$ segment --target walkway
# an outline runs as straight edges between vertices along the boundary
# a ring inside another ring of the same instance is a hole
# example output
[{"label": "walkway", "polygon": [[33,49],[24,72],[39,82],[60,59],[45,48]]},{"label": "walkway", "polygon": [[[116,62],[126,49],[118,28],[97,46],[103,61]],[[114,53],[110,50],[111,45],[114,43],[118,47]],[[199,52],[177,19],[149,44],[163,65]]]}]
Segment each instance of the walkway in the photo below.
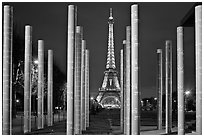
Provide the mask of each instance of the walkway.
[{"label": "walkway", "polygon": [[95,115],[91,115],[90,120],[90,127],[85,131],[83,131],[83,134],[88,135],[86,134],[97,135],[105,135],[112,134],[112,133],[114,130],[114,126],[118,126],[119,128],[120,124],[120,111],[121,110],[117,109],[112,110],[114,109],[105,110],[105,109]]},{"label": "walkway", "polygon": [[[118,109],[114,109],[104,110],[106,109],[102,110],[98,113],[94,115],[92,113],[90,116],[90,127],[86,129],[88,130],[82,132],[84,136],[85,135],[121,135],[122,133],[120,130],[120,110]],[[154,112],[142,112],[141,122],[141,128],[140,126],[141,131],[141,135],[158,135],[165,134],[165,128],[164,125],[162,130],[157,130],[155,116],[156,118],[156,113]],[[29,134],[36,135],[66,135],[66,122],[65,120],[60,122],[55,123],[55,125],[51,127],[47,127],[44,129],[34,131]],[[172,133],[170,134],[177,134],[177,127],[173,127],[175,128],[172,128]],[[192,135],[196,133],[190,133],[189,131],[188,135]],[[176,126],[176,122],[174,122],[173,125]]]}]

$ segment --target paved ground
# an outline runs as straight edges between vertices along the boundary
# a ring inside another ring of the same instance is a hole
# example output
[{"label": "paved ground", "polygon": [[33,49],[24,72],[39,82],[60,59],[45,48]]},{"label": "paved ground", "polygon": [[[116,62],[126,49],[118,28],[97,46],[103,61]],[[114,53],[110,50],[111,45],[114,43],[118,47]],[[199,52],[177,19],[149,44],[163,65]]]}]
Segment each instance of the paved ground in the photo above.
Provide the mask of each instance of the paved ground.
[{"label": "paved ground", "polygon": [[[22,135],[23,133],[23,127],[24,129],[23,125],[24,123],[23,118],[23,114],[19,114],[15,117],[17,118],[13,118],[12,125],[12,134],[15,135]],[[56,113],[54,116],[54,124],[58,125],[59,121],[62,121],[66,119],[66,113],[64,116],[63,113]],[[35,116],[31,116],[31,129],[32,131],[36,131],[37,130],[38,132],[37,127],[37,117]],[[44,119],[45,123],[44,126],[47,127],[46,120],[47,122],[47,117],[45,114]]]},{"label": "paved ground", "polygon": [[114,110],[110,109],[108,110],[103,110],[99,113],[98,113],[95,115],[91,115],[90,120],[90,127],[85,131],[83,131],[83,135],[84,134],[88,135],[86,134],[98,135],[102,135],[106,134],[106,135],[110,134],[114,131],[113,128],[114,126],[119,127],[120,125],[120,110],[118,109]]},{"label": "paved ground", "polygon": [[45,127],[44,129],[32,131],[32,132],[27,135],[66,135],[66,120],[63,121],[59,122],[58,122],[54,124],[54,126],[49,127]]},{"label": "paved ground", "polygon": [[[120,129],[120,111],[119,109],[113,110],[109,109],[111,110],[103,110],[98,113],[94,115],[90,115],[90,127],[85,131],[83,131],[83,134],[86,135],[114,135],[119,135],[123,134]],[[140,126],[141,131],[141,135],[154,135],[165,134],[165,127],[163,126],[163,130],[157,130],[156,121],[156,116],[157,116],[155,112],[142,112],[141,115],[141,128]],[[44,129],[38,130],[34,130],[29,134],[36,135],[66,135],[66,120],[59,122],[56,121],[53,127],[45,127]],[[173,122],[172,134],[177,134],[177,131],[176,122]],[[188,134],[191,135],[195,135],[195,133],[190,133],[188,130]],[[164,125],[165,122],[163,120],[163,125]]]}]

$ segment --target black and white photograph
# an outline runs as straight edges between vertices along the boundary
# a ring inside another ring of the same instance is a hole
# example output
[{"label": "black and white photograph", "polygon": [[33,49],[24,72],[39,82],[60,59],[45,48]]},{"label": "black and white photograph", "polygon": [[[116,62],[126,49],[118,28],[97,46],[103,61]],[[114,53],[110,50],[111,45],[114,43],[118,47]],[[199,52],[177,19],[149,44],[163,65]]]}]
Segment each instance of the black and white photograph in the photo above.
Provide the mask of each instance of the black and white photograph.
[{"label": "black and white photograph", "polygon": [[202,46],[202,1],[180,2],[168,2],[106,1],[66,1],[48,1],[14,2],[2,1],[2,25],[1,69],[1,127],[1,135],[201,135],[204,130],[202,126],[203,95],[202,64],[203,59]]}]

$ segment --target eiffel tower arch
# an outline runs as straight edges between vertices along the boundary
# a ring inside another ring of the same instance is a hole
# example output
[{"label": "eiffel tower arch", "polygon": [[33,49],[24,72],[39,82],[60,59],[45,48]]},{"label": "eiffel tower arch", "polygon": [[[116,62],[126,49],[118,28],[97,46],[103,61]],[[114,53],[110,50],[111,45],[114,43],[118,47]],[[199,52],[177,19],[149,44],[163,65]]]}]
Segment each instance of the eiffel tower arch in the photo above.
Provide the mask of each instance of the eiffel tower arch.
[{"label": "eiffel tower arch", "polygon": [[109,26],[108,43],[108,49],[107,58],[106,69],[104,72],[104,77],[103,82],[101,88],[99,88],[99,92],[96,98],[96,99],[100,105],[104,108],[111,107],[120,107],[120,87],[118,79],[118,73],[116,70],[115,60],[114,51],[114,45],[113,28],[114,20],[112,14],[112,9],[110,9],[110,15],[108,21]]}]

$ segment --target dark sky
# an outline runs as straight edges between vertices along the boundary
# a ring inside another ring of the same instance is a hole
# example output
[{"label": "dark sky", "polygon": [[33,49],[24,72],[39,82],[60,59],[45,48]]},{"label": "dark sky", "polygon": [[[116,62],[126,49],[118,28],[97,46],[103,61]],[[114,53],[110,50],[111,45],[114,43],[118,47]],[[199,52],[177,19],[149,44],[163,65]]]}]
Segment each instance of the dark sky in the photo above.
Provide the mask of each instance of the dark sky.
[{"label": "dark sky", "polygon": [[[125,30],[126,26],[130,25],[130,7],[133,3],[120,2],[120,3],[112,2],[114,3],[94,3],[88,2],[84,3],[66,3],[62,2],[58,3],[19,3],[8,3],[14,7],[14,22],[24,30],[23,25],[30,24],[33,28],[34,42],[38,39],[45,39],[45,50],[52,49],[54,50],[54,62],[66,75],[66,58],[67,34],[66,36],[67,28],[67,6],[70,4],[75,4],[78,8],[78,25],[83,26],[84,30],[84,38],[87,42],[87,47],[90,51],[90,91],[92,95],[96,95],[99,87],[101,86],[106,63],[106,62],[108,31],[108,26],[109,8],[113,8],[113,16],[115,21],[114,26],[115,52],[117,70],[119,71],[120,58],[119,54],[122,47],[122,42],[125,38]],[[156,96],[156,71],[157,67],[156,52],[156,48],[162,48],[164,54],[165,44],[164,46],[165,40],[173,40],[173,89],[176,90],[176,28],[182,19],[190,9],[194,3],[160,3],[156,2],[152,3],[144,2],[146,3],[139,3],[139,75],[140,91],[141,89],[142,98]],[[184,40],[185,48],[184,47],[185,53],[184,55],[185,59],[185,89],[194,89],[194,28],[185,28],[184,32],[185,34]]]}]

